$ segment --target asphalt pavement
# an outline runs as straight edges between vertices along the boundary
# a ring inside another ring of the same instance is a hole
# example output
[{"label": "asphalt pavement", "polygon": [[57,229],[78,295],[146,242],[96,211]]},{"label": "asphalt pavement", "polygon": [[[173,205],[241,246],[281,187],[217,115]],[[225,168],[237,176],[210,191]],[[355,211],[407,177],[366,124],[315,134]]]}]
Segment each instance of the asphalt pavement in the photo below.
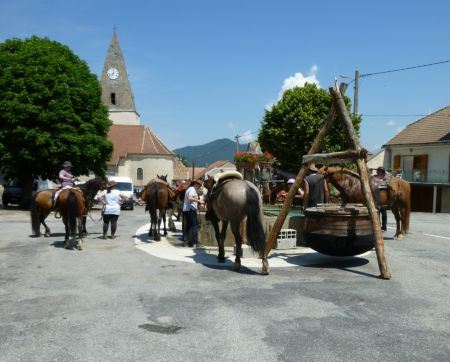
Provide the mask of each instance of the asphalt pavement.
[{"label": "asphalt pavement", "polygon": [[60,219],[48,218],[52,237],[32,237],[28,211],[0,209],[0,361],[449,361],[450,354],[450,214],[412,213],[409,236],[403,241],[392,240],[394,223],[393,215],[388,213],[388,230],[385,234],[386,258],[392,274],[392,280],[380,280],[375,252],[348,258],[329,257],[303,249],[274,252],[269,276],[262,276],[258,259],[244,261],[241,272],[231,272],[233,254],[228,250],[229,263],[217,264],[213,250],[183,248],[173,235],[159,244],[147,238],[148,214],[139,206],[133,211],[122,211],[118,224],[117,239],[102,240],[99,210],[93,212],[87,226],[89,232],[82,251],[63,249],[64,227]]}]

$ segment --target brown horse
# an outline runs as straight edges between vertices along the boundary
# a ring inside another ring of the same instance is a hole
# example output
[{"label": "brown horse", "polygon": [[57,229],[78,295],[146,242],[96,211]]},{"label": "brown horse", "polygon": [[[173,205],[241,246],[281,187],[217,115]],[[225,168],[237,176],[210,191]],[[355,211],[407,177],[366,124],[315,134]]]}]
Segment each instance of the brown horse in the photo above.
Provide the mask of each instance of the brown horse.
[{"label": "brown horse", "polygon": [[[41,236],[40,225],[42,224],[45,229],[45,236],[50,236],[50,230],[45,221],[50,212],[54,210],[53,200],[53,196],[57,190],[51,189],[43,190],[35,194],[32,199],[30,212],[31,212],[32,231],[35,236]],[[81,190],[86,201],[86,206],[89,211],[92,208],[93,202],[96,195],[99,190],[102,190],[106,187],[107,179],[103,177],[97,177],[90,180],[83,184],[78,186]],[[82,232],[86,234],[86,217],[83,218],[83,228]]]},{"label": "brown horse", "polygon": [[176,190],[168,185],[167,180],[167,175],[163,176],[157,175],[157,179],[149,182],[141,193],[141,199],[146,202],[146,209],[148,209],[150,216],[150,227],[148,235],[153,236],[155,241],[161,241],[161,232],[160,234],[161,221],[163,221],[164,232],[163,236],[167,236],[166,219],[166,211],[170,200],[175,198],[176,194]]},{"label": "brown horse", "polygon": [[65,228],[65,234],[64,247],[67,249],[71,249],[70,236],[78,235],[76,246],[78,250],[82,250],[82,246],[83,242],[82,238],[83,224],[83,218],[85,218],[87,213],[87,209],[82,192],[79,190],[73,188],[69,189],[63,189],[59,195],[56,204],[56,208],[61,215]]},{"label": "brown horse", "polygon": [[[248,181],[233,177],[226,177],[219,179],[216,186],[213,186],[216,182],[214,178],[209,176],[204,185],[208,191],[207,196],[207,211],[206,216],[212,223],[219,249],[218,258],[218,262],[225,262],[225,257],[224,242],[228,225],[229,222],[235,239],[236,249],[236,255],[233,270],[238,271],[241,265],[242,237],[240,230],[241,223],[246,217],[246,235],[250,245],[254,251],[260,254],[264,251],[265,240],[265,236],[262,224],[262,201],[260,193],[258,189],[255,185]],[[222,229],[219,231],[219,221],[222,221]]]},{"label": "brown horse", "polygon": [[[378,180],[372,177],[370,183],[375,203],[377,207],[389,206],[393,212],[396,222],[396,232],[394,236],[395,239],[402,239],[407,233],[409,228],[410,208],[410,199],[411,189],[408,181],[395,177],[387,178],[386,187],[381,188]],[[340,193],[343,203],[365,203],[364,197],[362,191],[360,178],[358,174],[342,167],[337,166],[335,167],[322,167],[319,172],[326,175],[326,179],[333,184]]]}]

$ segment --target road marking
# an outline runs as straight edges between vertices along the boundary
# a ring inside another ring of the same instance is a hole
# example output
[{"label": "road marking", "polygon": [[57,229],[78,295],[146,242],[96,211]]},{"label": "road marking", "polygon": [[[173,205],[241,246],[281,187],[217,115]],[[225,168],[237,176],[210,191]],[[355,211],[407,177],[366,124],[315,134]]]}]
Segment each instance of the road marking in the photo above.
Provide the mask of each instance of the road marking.
[{"label": "road marking", "polygon": [[432,237],[440,238],[450,240],[450,237],[446,237],[437,235],[424,233],[424,235]]}]

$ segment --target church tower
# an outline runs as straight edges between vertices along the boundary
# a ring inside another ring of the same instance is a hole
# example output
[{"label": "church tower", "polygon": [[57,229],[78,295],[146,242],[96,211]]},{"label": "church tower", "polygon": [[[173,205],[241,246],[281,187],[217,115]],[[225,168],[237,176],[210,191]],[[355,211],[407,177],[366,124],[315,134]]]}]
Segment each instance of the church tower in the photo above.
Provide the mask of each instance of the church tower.
[{"label": "church tower", "polygon": [[133,93],[130,84],[124,59],[119,44],[115,30],[110,44],[103,68],[101,77],[102,97],[102,102],[108,107],[109,117],[113,124],[130,125],[140,125],[140,117],[136,110]]}]

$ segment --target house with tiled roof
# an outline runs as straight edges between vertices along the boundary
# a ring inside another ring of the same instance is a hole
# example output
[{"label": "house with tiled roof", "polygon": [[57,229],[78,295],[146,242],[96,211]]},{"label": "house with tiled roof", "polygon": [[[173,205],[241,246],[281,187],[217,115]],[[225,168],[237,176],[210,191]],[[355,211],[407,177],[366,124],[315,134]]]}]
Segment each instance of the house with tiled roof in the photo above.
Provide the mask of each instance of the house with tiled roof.
[{"label": "house with tiled roof", "polygon": [[209,176],[213,176],[217,173],[230,170],[236,171],[236,167],[235,164],[227,160],[223,160],[221,161],[217,161],[201,170],[196,176],[197,179],[205,179]]},{"label": "house with tiled roof", "polygon": [[140,124],[140,116],[136,110],[133,93],[129,80],[125,63],[115,30],[114,32],[103,67],[101,80],[102,94],[102,101],[108,108],[109,118],[113,123],[107,136],[114,146],[111,160],[107,163],[107,175],[132,177],[135,188],[142,189],[148,181],[155,178],[159,175],[166,175],[169,182],[174,178],[175,163],[177,159],[176,155],[166,147],[150,128]]},{"label": "house with tiled roof", "polygon": [[383,165],[411,183],[412,191],[412,211],[450,212],[450,106],[439,110],[411,124],[382,146],[385,151]]}]

